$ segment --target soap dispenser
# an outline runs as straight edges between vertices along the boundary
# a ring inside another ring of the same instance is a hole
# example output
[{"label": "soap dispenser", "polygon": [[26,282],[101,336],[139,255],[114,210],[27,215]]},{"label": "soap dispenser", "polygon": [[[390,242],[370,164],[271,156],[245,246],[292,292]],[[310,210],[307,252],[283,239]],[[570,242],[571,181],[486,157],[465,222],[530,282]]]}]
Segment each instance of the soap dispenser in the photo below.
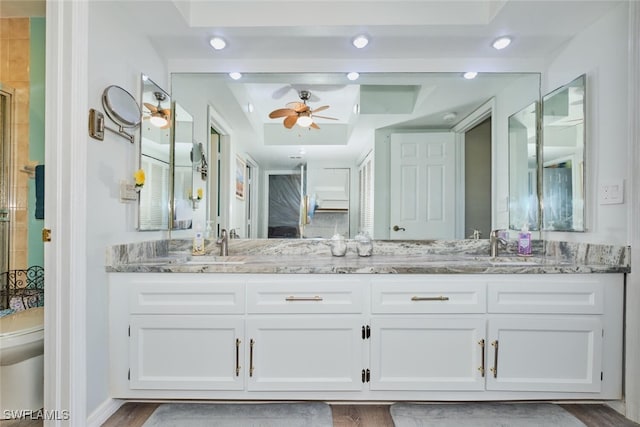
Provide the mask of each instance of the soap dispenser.
[{"label": "soap dispenser", "polygon": [[532,252],[531,238],[531,234],[528,229],[528,225],[526,223],[522,228],[518,235],[518,242],[517,251],[519,256],[531,256]]}]

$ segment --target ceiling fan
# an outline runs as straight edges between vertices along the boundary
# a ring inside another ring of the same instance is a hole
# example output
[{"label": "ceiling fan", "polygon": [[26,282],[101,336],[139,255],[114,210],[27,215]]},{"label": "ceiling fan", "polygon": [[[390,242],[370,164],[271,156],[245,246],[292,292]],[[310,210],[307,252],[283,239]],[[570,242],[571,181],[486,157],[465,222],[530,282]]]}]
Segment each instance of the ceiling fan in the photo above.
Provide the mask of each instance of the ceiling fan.
[{"label": "ceiling fan", "polygon": [[306,90],[300,90],[299,95],[302,102],[290,102],[286,104],[286,108],[277,109],[268,114],[271,119],[284,117],[283,125],[290,130],[296,123],[300,126],[321,129],[314,121],[314,117],[332,120],[337,120],[337,118],[316,115],[315,113],[328,109],[329,105],[322,106],[313,110],[307,105],[307,101],[311,98],[311,93]]},{"label": "ceiling fan", "polygon": [[149,110],[150,116],[145,118],[149,118],[150,122],[155,126],[164,129],[169,128],[171,123],[170,116],[171,118],[171,110],[167,108],[163,109],[161,105],[162,101],[166,100],[166,95],[161,92],[154,92],[154,95],[158,103],[157,107],[149,103],[143,103],[145,107]]}]

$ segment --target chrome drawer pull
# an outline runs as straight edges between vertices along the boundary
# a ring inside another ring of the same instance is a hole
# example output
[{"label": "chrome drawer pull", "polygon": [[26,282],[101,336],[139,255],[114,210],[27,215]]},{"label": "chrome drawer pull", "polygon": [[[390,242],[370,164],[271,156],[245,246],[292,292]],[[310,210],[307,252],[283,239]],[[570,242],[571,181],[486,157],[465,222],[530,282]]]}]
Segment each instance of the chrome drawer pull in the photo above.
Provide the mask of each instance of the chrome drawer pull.
[{"label": "chrome drawer pull", "polygon": [[448,301],[449,297],[442,296],[432,297],[424,297],[414,296],[410,299],[413,301]]},{"label": "chrome drawer pull", "polygon": [[301,297],[289,296],[284,300],[289,301],[323,301],[323,298],[319,296],[307,297]]}]

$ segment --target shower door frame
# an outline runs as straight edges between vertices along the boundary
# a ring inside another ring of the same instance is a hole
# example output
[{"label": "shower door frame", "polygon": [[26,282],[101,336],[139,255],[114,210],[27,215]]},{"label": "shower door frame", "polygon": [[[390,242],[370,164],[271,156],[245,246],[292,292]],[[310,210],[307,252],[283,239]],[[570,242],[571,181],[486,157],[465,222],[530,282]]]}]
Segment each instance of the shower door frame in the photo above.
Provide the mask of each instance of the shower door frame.
[{"label": "shower door frame", "polygon": [[[11,220],[13,215],[11,211],[12,197],[11,190],[13,182],[13,170],[12,144],[14,120],[14,110],[15,90],[9,87],[0,82],[0,274],[8,271],[10,265],[11,241]],[[1,283],[0,286],[6,285]]]}]

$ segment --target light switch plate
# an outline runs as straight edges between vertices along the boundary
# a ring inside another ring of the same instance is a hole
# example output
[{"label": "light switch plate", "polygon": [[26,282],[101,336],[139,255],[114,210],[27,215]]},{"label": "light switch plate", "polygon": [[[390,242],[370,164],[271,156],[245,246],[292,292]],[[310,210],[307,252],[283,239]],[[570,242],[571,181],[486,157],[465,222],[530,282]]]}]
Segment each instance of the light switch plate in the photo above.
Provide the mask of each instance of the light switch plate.
[{"label": "light switch plate", "polygon": [[618,181],[613,181],[600,184],[599,193],[599,202],[601,205],[606,204],[620,204],[624,203],[624,180]]},{"label": "light switch plate", "polygon": [[135,201],[138,199],[138,194],[135,189],[135,185],[133,183],[129,183],[124,180],[120,182],[120,202]]}]

